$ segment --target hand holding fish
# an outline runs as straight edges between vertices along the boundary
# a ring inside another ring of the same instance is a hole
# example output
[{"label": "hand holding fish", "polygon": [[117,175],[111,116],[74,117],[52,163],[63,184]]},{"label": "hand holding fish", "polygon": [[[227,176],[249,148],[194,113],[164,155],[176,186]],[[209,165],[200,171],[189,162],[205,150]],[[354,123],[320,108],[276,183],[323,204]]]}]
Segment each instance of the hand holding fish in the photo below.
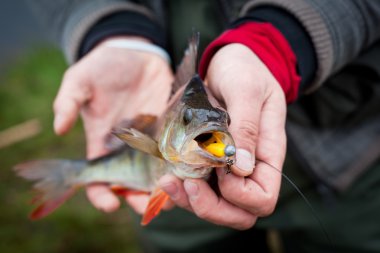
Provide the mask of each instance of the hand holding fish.
[{"label": "hand holding fish", "polygon": [[281,174],[269,166],[281,169],[284,160],[286,147],[285,124],[286,104],[284,94],[280,86],[267,68],[253,52],[244,46],[237,44],[231,44],[220,49],[213,58],[209,66],[206,79],[209,88],[217,99],[224,102],[231,118],[231,124],[229,130],[233,137],[237,148],[236,157],[236,166],[232,166],[233,173],[227,174],[222,170],[217,170],[218,180],[221,196],[217,195],[204,180],[196,179],[187,179],[183,182],[172,176],[166,176],[160,180],[161,187],[170,195],[172,200],[178,205],[192,211],[200,217],[214,223],[238,229],[247,229],[254,225],[258,217],[269,215],[274,210],[280,188]]},{"label": "hand holding fish", "polygon": [[[105,139],[109,134],[113,126],[117,125],[121,120],[134,117],[139,114],[159,115],[164,111],[173,79],[173,75],[168,63],[156,54],[121,48],[107,47],[106,43],[115,39],[124,39],[141,41],[149,43],[147,39],[131,36],[124,36],[112,38],[102,42],[83,58],[66,71],[58,94],[54,103],[55,120],[54,125],[55,132],[59,135],[67,133],[76,121],[77,117],[80,113],[83,120],[87,143],[87,158],[92,159],[106,154],[110,151],[104,145]],[[105,185],[90,185],[87,192],[89,198],[96,207],[105,211],[112,211],[118,208],[119,201]],[[140,202],[134,199],[132,202]],[[132,206],[140,206],[136,203]]]},{"label": "hand holding fish", "polygon": [[[129,125],[115,128],[112,133],[127,143],[129,147],[94,161],[52,160],[33,161],[18,165],[15,169],[21,177],[38,182],[34,186],[38,193],[34,202],[39,204],[30,217],[34,219],[42,218],[56,209],[80,187],[91,185],[88,196],[95,206],[105,211],[111,211],[119,207],[119,201],[111,192],[132,196],[130,192],[150,192],[149,204],[145,207],[147,198],[137,196],[128,200],[135,210],[141,213],[144,209],[142,224],[147,225],[169,201],[169,197],[179,206],[192,211],[198,216],[211,222],[239,229],[250,228],[259,216],[268,215],[273,210],[277,200],[282,175],[272,167],[281,168],[285,152],[285,98],[280,87],[264,64],[249,49],[237,44],[226,45],[216,53],[209,67],[206,88],[196,69],[199,34],[195,33],[189,42],[189,47],[176,73],[169,102],[165,103],[169,93],[164,84],[163,94],[150,84],[158,80],[165,82],[171,79],[166,75],[160,77],[159,73],[169,73],[162,70],[162,64],[146,70],[145,61],[130,61],[134,52],[124,55],[113,65],[108,62],[108,48],[100,48],[87,56],[65,77],[55,104],[56,119],[55,128],[60,135],[68,130],[80,110],[84,119],[88,144],[97,145],[97,149],[90,147],[88,151],[90,158],[106,153],[103,143],[108,131],[122,119],[138,115],[132,113],[161,114],[148,124],[141,124],[141,120],[150,116],[142,115],[131,121]],[[106,59],[100,69],[86,67],[86,61],[99,60],[98,53]],[[215,168],[218,178],[218,187],[212,189],[212,172]],[[98,75],[101,70],[115,68],[112,77]],[[94,79],[73,78],[82,73],[89,73]],[[125,67],[132,70],[136,67],[146,71],[127,72],[128,76],[124,76]],[[231,116],[220,106],[213,96],[225,105]],[[126,102],[141,106],[131,111]],[[226,166],[230,166],[235,175],[225,173]],[[104,185],[92,185],[97,182],[104,182],[109,188]],[[165,105],[165,114],[160,109],[160,105]],[[130,66],[124,61],[127,56]],[[123,70],[117,70],[121,63]]]}]

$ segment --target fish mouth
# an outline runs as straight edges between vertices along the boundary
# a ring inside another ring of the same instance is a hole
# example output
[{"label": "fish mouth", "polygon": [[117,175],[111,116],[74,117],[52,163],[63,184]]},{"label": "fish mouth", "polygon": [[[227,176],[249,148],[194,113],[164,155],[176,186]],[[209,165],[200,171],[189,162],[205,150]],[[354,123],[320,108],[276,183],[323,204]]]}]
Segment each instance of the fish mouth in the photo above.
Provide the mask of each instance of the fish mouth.
[{"label": "fish mouth", "polygon": [[228,160],[233,162],[235,158],[234,154],[227,156],[225,153],[225,148],[228,146],[236,147],[232,138],[232,137],[226,128],[222,126],[213,124],[209,124],[205,126],[202,126],[192,133],[193,134],[188,135],[181,150],[182,160],[190,164],[203,164],[208,166],[217,167],[222,167],[226,166]]}]

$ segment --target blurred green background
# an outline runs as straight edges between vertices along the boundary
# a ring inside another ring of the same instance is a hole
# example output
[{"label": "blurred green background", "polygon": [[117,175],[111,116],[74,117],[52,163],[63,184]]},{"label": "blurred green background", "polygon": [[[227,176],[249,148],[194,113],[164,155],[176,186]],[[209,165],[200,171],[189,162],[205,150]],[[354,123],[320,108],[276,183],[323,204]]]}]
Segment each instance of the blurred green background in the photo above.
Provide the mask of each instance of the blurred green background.
[{"label": "blurred green background", "polygon": [[[22,123],[34,119],[41,123],[41,131],[33,137],[24,139],[16,143],[9,143],[0,149],[0,202],[2,207],[0,213],[0,253],[35,252],[141,252],[137,245],[137,239],[128,218],[128,212],[125,207],[113,214],[105,214],[95,210],[87,200],[83,190],[77,194],[53,214],[39,221],[32,221],[28,220],[28,214],[32,209],[30,202],[32,195],[31,184],[16,176],[12,169],[15,164],[28,160],[50,158],[83,158],[85,147],[84,137],[80,122],[75,127],[69,134],[63,137],[54,136],[52,125],[53,120],[52,103],[66,65],[62,55],[57,49],[47,47],[28,49],[21,57],[1,69],[0,76],[0,136],[6,136],[9,130]],[[16,129],[21,134],[30,130]]]},{"label": "blurred green background", "polygon": [[[29,221],[28,216],[33,207],[30,203],[32,195],[31,188],[32,184],[16,176],[12,169],[15,164],[29,160],[49,158],[83,158],[85,154],[85,142],[81,122],[77,123],[74,129],[67,136],[59,137],[54,135],[52,126],[53,118],[52,104],[66,66],[63,56],[59,50],[52,46],[51,39],[33,14],[24,0],[17,1],[3,0],[0,7],[0,163],[0,253],[20,253],[49,252],[59,253],[68,252],[72,253],[81,252],[129,252],[134,253],[141,252],[137,245],[137,237],[133,230],[125,204],[117,213],[105,214],[95,209],[88,201],[83,190],[79,191],[76,195],[55,212],[49,216],[39,221]],[[32,122],[25,126],[24,122]],[[22,136],[21,140],[15,141]]]}]

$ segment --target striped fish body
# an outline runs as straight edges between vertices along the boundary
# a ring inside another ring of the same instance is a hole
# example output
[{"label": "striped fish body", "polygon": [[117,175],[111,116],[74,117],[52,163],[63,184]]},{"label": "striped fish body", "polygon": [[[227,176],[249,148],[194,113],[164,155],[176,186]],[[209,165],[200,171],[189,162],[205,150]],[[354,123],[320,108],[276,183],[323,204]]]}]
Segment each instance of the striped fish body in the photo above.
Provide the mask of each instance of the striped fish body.
[{"label": "striped fish body", "polygon": [[80,160],[63,160],[63,159],[31,161],[17,165],[15,169],[18,175],[28,180],[35,181],[34,188],[37,191],[32,202],[38,206],[30,215],[30,219],[40,219],[51,213],[75,193],[78,188],[95,183],[106,183],[117,193],[125,193],[130,190],[137,191],[150,192],[154,190],[156,186],[158,178],[170,170],[171,165],[163,160],[139,151],[130,148],[126,148],[110,155],[92,161]]}]

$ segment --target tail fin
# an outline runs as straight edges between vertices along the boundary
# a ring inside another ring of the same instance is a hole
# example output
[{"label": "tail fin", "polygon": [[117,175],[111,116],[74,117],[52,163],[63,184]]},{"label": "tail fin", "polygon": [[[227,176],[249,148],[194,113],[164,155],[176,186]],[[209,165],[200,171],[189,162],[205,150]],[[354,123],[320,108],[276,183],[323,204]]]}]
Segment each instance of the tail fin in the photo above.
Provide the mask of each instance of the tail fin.
[{"label": "tail fin", "polygon": [[183,86],[197,73],[198,55],[199,39],[200,35],[199,32],[193,32],[193,34],[189,41],[189,44],[184,56],[180,64],[177,68],[175,79],[175,80],[172,87],[172,94],[174,94],[179,88]]},{"label": "tail fin", "polygon": [[30,215],[31,220],[39,219],[45,217],[56,209],[72,196],[80,186],[75,180],[76,177],[80,171],[84,169],[86,163],[83,161],[55,160],[43,160],[39,161],[35,161],[27,162],[22,164],[16,165],[14,169],[19,176],[31,181],[35,181],[33,188],[37,191],[31,203],[37,205]]}]

